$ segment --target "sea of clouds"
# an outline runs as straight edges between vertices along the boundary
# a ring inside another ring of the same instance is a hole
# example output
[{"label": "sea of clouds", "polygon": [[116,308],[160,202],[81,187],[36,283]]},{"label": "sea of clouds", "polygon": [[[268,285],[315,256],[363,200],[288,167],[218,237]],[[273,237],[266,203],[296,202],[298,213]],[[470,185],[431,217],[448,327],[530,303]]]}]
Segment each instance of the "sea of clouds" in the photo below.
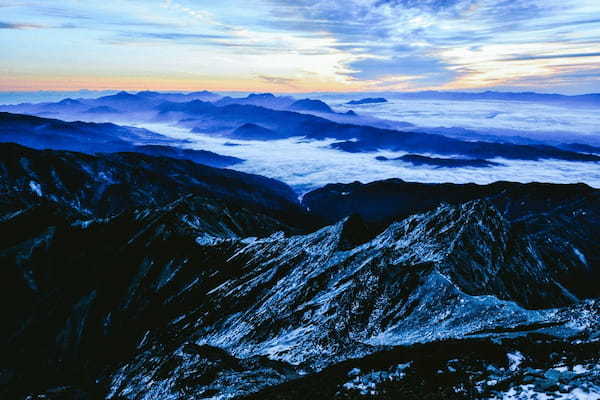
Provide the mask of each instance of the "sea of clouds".
[{"label": "sea of clouds", "polygon": [[441,182],[486,184],[501,180],[521,182],[584,183],[600,188],[600,163],[571,162],[554,160],[534,161],[523,161],[494,159],[505,165],[491,168],[466,168],[452,169],[421,166],[417,167],[403,162],[391,161],[384,162],[376,160],[376,156],[398,157],[407,153],[384,151],[373,153],[348,153],[328,148],[334,140],[307,140],[300,138],[294,138],[271,141],[253,141],[231,140],[209,134],[193,133],[186,129],[160,124],[139,125],[173,138],[189,140],[185,147],[212,151],[224,155],[239,157],[247,161],[229,168],[246,172],[258,174],[281,180],[292,186],[300,195],[330,183],[349,183],[354,181],[369,182],[382,179],[395,178],[411,181],[437,183]]},{"label": "sea of clouds", "polygon": [[[300,194],[330,183],[368,182],[391,178],[399,178],[407,181],[469,183],[485,184],[501,180],[522,182],[583,183],[600,188],[600,163],[571,162],[554,160],[533,161],[493,160],[504,165],[488,168],[439,168],[413,165],[397,161],[382,162],[375,159],[378,155],[394,159],[407,153],[384,151],[373,153],[347,153],[329,148],[333,140],[313,141],[296,138],[272,141],[253,141],[231,140],[208,133],[191,133],[188,129],[162,124],[138,124],[133,120],[130,125],[141,126],[173,138],[189,140],[185,147],[207,150],[220,154],[244,158],[246,162],[230,167],[237,170],[263,175],[281,180],[289,184]],[[298,98],[308,97],[325,101],[337,111],[345,112],[351,109],[363,116],[412,123],[413,127],[403,129],[430,132],[443,128],[463,128],[469,131],[448,131],[443,133],[469,140],[483,140],[487,134],[493,140],[516,138],[547,143],[584,143],[600,146],[600,113],[598,109],[583,106],[571,107],[539,103],[515,101],[489,101],[410,100],[388,97],[387,103],[348,106],[347,101],[378,95],[358,94],[322,94],[294,95]],[[61,92],[5,93],[0,99],[15,102],[56,101],[66,97],[96,97],[107,93],[79,91],[70,93]]]},{"label": "sea of clouds", "polygon": [[388,103],[348,105],[348,101],[363,97],[355,95],[323,94],[322,99],[327,102],[337,111],[345,112],[350,109],[360,114],[368,115],[390,120],[408,122],[419,128],[426,128],[430,133],[437,128],[463,128],[483,134],[509,138],[518,136],[526,140],[538,141],[550,143],[569,143],[576,142],[595,145],[600,145],[600,110],[597,106],[583,105],[571,106],[521,101],[479,100],[466,101],[401,99],[387,96]]}]

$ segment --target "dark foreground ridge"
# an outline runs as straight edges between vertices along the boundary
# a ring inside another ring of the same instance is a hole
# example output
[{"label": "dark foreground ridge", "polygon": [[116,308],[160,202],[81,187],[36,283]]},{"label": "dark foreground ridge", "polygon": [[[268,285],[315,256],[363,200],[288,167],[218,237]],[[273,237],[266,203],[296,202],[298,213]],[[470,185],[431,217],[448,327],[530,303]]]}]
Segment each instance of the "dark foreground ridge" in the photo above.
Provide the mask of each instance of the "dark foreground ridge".
[{"label": "dark foreground ridge", "polygon": [[[192,162],[133,153],[93,155],[61,151],[41,151],[3,143],[0,167],[0,266],[0,302],[4,321],[0,329],[0,399],[86,399],[139,400],[220,398],[301,399],[332,398],[399,399],[484,399],[546,394],[565,399],[600,391],[599,321],[600,203],[597,191],[584,185],[524,185],[504,182],[491,185],[421,185],[389,180],[369,185],[330,185],[310,195],[312,215],[303,211],[289,187],[271,179],[198,165]],[[391,204],[407,204],[395,216],[364,212],[360,192],[377,208],[386,196],[392,196]],[[347,217],[332,205],[343,196],[354,196],[350,204],[362,211]],[[320,224],[323,218],[334,220],[330,225]],[[332,207],[329,216],[319,207]]]},{"label": "dark foreground ridge", "polygon": [[398,179],[389,179],[365,184],[358,182],[347,184],[330,184],[303,195],[303,206],[332,223],[353,214],[358,214],[367,221],[386,224],[395,219],[400,219],[415,213],[432,210],[442,204],[458,204],[477,199],[487,199],[507,218],[513,220],[532,214],[543,213],[560,205],[586,200],[592,203],[598,201],[600,191],[585,184],[563,184],[498,182],[486,185],[468,184],[436,184],[409,182]]},{"label": "dark foreground ridge", "polygon": [[42,201],[50,201],[61,208],[92,217],[106,217],[130,208],[165,205],[189,195],[213,196],[216,200],[237,203],[275,215],[303,226],[311,220],[300,207],[294,191],[283,182],[257,175],[210,167],[185,160],[134,153],[117,153],[90,155],[69,151],[35,150],[11,143],[0,144],[0,169],[2,176],[0,191],[7,207],[30,207]]}]

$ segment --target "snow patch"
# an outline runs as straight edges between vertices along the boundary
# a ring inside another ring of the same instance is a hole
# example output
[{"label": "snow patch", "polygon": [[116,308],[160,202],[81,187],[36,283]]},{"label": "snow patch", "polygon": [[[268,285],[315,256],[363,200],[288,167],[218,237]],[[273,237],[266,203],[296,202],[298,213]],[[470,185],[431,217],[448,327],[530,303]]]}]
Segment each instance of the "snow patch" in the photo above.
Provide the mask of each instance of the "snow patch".
[{"label": "snow patch", "polygon": [[516,371],[524,360],[526,358],[518,351],[514,353],[508,353],[507,355],[509,362],[509,369],[512,371]]},{"label": "snow patch", "polygon": [[583,264],[587,264],[587,260],[584,254],[578,249],[574,247],[573,246],[573,250],[575,254],[580,260]]},{"label": "snow patch", "polygon": [[348,372],[348,376],[353,378],[352,380],[347,382],[342,385],[342,390],[355,391],[359,391],[361,395],[378,395],[377,386],[382,383],[388,381],[395,381],[403,379],[406,375],[405,370],[409,368],[412,362],[407,362],[409,363],[400,364],[388,371],[373,371],[360,376],[361,370],[357,368],[355,368]]},{"label": "snow patch", "polygon": [[32,180],[32,181],[29,182],[29,186],[31,190],[39,196],[43,196],[43,193],[40,184]]},{"label": "snow patch", "polygon": [[501,397],[494,397],[490,400],[600,400],[600,388],[594,387],[588,389],[580,388],[576,388],[566,393],[555,392],[551,393],[545,393],[536,391],[535,386],[530,384],[511,388],[510,390],[502,394]]},{"label": "snow patch", "polygon": [[201,246],[213,246],[218,245],[224,242],[225,241],[223,238],[219,238],[206,233],[205,233],[196,238],[196,243]]}]

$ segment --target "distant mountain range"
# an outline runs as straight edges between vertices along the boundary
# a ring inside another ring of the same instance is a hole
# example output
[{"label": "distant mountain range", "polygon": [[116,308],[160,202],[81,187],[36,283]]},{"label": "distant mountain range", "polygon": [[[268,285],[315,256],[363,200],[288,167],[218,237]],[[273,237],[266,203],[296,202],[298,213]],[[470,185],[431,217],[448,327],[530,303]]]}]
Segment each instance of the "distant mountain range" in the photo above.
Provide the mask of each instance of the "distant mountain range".
[{"label": "distant mountain range", "polygon": [[287,96],[276,96],[270,93],[263,93],[261,94],[250,94],[246,97],[240,98],[225,97],[215,102],[215,105],[220,106],[225,106],[235,104],[251,105],[274,109],[285,109],[292,105],[296,101],[293,97]]},{"label": "distant mountain range", "polygon": [[399,133],[389,132],[373,128],[374,130],[364,129],[360,137],[345,141],[333,143],[330,147],[343,151],[354,153],[372,152],[380,150],[405,151],[416,153],[430,153],[442,155],[458,155],[476,159],[501,158],[519,160],[530,160],[553,159],[571,161],[577,161],[596,162],[600,161],[600,157],[594,154],[576,152],[545,145],[520,145],[508,143],[499,143],[480,141],[464,141],[434,134],[424,134],[403,132]]},{"label": "distant mountain range", "polygon": [[[32,114],[40,116],[54,116],[67,119],[80,118],[99,118],[104,115],[115,118],[115,114],[136,113],[150,110],[163,102],[188,102],[196,100],[209,101],[216,101],[222,96],[206,91],[187,93],[166,93],[147,91],[139,92],[135,94],[122,91],[117,93],[95,98],[64,99],[55,103],[23,103],[15,105],[8,105],[0,106],[0,111],[16,113]],[[129,116],[121,115],[121,117],[127,118]]]},{"label": "distant mountain range", "polygon": [[[495,142],[463,140],[424,132],[402,132],[360,124],[336,122],[322,116],[335,115],[328,105],[320,101],[306,99],[288,103],[294,99],[274,96],[270,94],[250,95],[245,98],[220,100],[215,103],[199,100],[173,102],[165,101],[163,97],[177,97],[173,94],[158,94],[143,92],[136,95],[122,92],[117,94],[86,101],[65,100],[55,104],[25,106],[46,112],[56,112],[61,109],[75,109],[85,113],[98,108],[117,118],[134,115],[149,122],[159,121],[178,124],[199,133],[211,133],[235,139],[252,139],[265,140],[298,137],[318,140],[334,138],[340,141],[330,145],[335,149],[348,152],[372,152],[381,150],[404,151],[412,153],[428,153],[446,156],[461,156],[472,159],[488,160],[494,158],[529,160],[551,159],[593,162],[600,161],[600,156],[588,150],[578,151],[577,143],[559,148],[545,145],[500,143]],[[298,112],[280,109],[265,108],[254,104],[275,104],[279,105],[288,108],[295,108]],[[65,147],[72,150],[89,151],[82,147]],[[202,92],[195,96],[212,96]],[[22,144],[35,146],[34,142]],[[312,111],[319,115],[310,115]],[[356,116],[345,116],[352,119]]]},{"label": "distant mountain range", "polygon": [[239,158],[220,155],[209,151],[185,149],[179,148],[186,143],[176,141],[145,129],[122,126],[108,123],[67,122],[58,120],[25,115],[5,113],[0,112],[0,143],[16,143],[38,149],[49,149],[79,151],[91,154],[129,151],[160,156],[167,156],[191,161],[215,167],[224,167],[244,162]]},{"label": "distant mountain range", "polygon": [[387,99],[380,97],[376,98],[365,98],[358,100],[352,100],[346,103],[346,104],[351,105],[374,104],[379,103],[386,103]]},{"label": "distant mountain range", "polygon": [[[574,161],[600,161],[600,157],[592,154],[584,154],[549,146],[502,143],[465,141],[434,134],[406,132],[378,128],[370,126],[339,123],[318,116],[254,106],[234,104],[222,107],[203,102],[173,104],[166,103],[160,106],[162,118],[179,121],[181,125],[191,128],[195,132],[218,132],[224,136],[244,140],[243,131],[236,131],[237,127],[250,123],[272,131],[271,139],[282,139],[296,136],[319,140],[330,138],[338,139],[343,141],[332,144],[332,148],[348,152],[372,152],[380,150],[405,151],[416,153],[431,153],[443,155],[460,155],[472,158],[485,159],[499,157],[510,159],[539,160],[547,158]],[[262,140],[268,140],[263,131]]]},{"label": "distant mountain range", "polygon": [[111,123],[66,122],[61,120],[44,118],[28,115],[6,113],[0,112],[0,141],[5,142],[13,142],[36,148],[62,149],[88,152],[100,152],[121,151],[131,149],[133,145],[132,142],[150,140],[159,142],[168,140],[163,136],[144,129],[120,126]]},{"label": "distant mountain range", "polygon": [[[558,145],[554,147],[545,145],[502,143],[483,139],[478,141],[448,137],[441,134],[431,134],[423,131],[411,132],[380,128],[361,123],[360,117],[353,115],[337,114],[324,102],[310,99],[296,100],[290,97],[281,97],[270,94],[252,94],[242,98],[222,98],[210,92],[197,92],[188,94],[145,92],[135,94],[120,92],[116,94],[93,99],[66,99],[56,103],[12,106],[7,108],[35,114],[71,116],[75,118],[88,115],[103,120],[126,120],[130,118],[136,120],[177,124],[194,132],[212,134],[234,139],[270,140],[297,137],[317,140],[336,139],[331,148],[347,152],[374,152],[382,150],[400,151],[412,153],[414,157],[403,160],[414,165],[451,166],[457,168],[474,166],[472,161],[464,163],[453,161],[427,160],[423,154],[431,154],[443,156],[458,156],[465,159],[481,160],[477,166],[494,166],[489,159],[500,158],[518,160],[534,160],[551,159],[586,162],[599,162],[600,156],[593,146],[577,144]],[[56,120],[44,127],[42,135],[28,135],[29,139],[17,138],[5,129],[5,141],[11,141],[38,148],[42,147],[90,152],[99,151],[135,151],[131,146],[132,137],[146,131],[121,128],[122,135],[106,134],[107,129],[117,130],[116,126],[102,126],[102,133],[95,128],[94,139],[88,134],[74,131],[65,138],[66,133],[74,129],[87,130],[93,129],[80,122],[64,123],[65,133],[51,127],[60,123]],[[223,166],[232,165],[239,161],[232,158],[204,157],[200,154],[191,155],[190,151],[171,153],[213,166]],[[12,124],[5,115],[0,123],[6,127]],[[485,97],[496,96],[495,91],[477,94]],[[156,136],[157,143],[144,143],[167,145]],[[461,93],[445,93],[449,96],[460,97]],[[344,117],[352,123],[334,121]],[[423,96],[436,94],[432,92],[421,92]],[[213,102],[200,100],[213,98]],[[585,98],[594,98],[593,94]]]},{"label": "distant mountain range", "polygon": [[430,157],[412,154],[408,154],[403,156],[391,159],[383,156],[376,157],[377,160],[382,161],[399,161],[411,164],[417,166],[430,166],[438,168],[461,168],[465,167],[482,168],[489,168],[495,166],[500,166],[503,164],[480,159],[467,159],[445,158]]}]

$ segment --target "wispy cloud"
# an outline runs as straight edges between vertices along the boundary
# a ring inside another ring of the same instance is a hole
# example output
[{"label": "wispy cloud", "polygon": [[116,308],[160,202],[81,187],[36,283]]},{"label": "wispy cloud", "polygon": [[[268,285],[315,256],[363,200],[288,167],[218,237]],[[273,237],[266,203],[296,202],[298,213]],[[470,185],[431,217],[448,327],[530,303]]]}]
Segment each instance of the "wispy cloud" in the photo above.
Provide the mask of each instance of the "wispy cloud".
[{"label": "wispy cloud", "polygon": [[[81,58],[85,53],[90,74],[99,67],[92,56],[100,52],[113,64],[103,66],[116,76],[120,67],[133,73],[134,65],[170,67],[156,73],[163,76],[175,70],[181,75],[202,67],[203,76],[228,77],[246,82],[252,79],[266,85],[285,85],[284,81],[266,80],[259,77],[292,79],[301,87],[334,86],[341,90],[486,88],[533,82],[542,89],[542,82],[552,85],[556,81],[547,78],[561,74],[561,88],[571,79],[573,87],[582,87],[582,81],[587,82],[589,90],[600,91],[600,84],[592,79],[588,61],[600,54],[600,3],[596,0],[252,0],[231,0],[227,2],[200,2],[193,0],[105,0],[101,3],[66,0],[56,3],[38,0],[2,1],[3,17],[0,27],[5,32],[40,28],[75,28],[79,30],[77,38],[57,29],[46,40],[59,44],[75,39],[81,51],[73,50],[73,57]],[[24,49],[38,46],[38,54],[46,54],[45,38],[34,44],[19,44],[6,38],[8,44]],[[577,68],[582,77],[569,79],[564,73],[566,66]],[[167,53],[179,61],[176,67],[162,55]],[[48,56],[33,64],[42,65],[53,57]],[[140,51],[150,46],[156,48],[154,52]],[[32,54],[23,64],[32,65]]]},{"label": "wispy cloud", "polygon": [[230,35],[206,34],[183,33],[167,32],[122,32],[118,35],[122,38],[131,39],[147,39],[172,41],[180,43],[183,42],[188,43],[198,41],[220,39],[230,39],[234,37]]},{"label": "wispy cloud", "polygon": [[596,57],[600,57],[600,52],[593,52],[589,53],[577,53],[559,54],[537,55],[529,55],[516,57],[505,59],[507,61],[512,61],[535,60],[553,59],[570,58],[583,58]]},{"label": "wispy cloud", "polygon": [[294,87],[294,85],[297,81],[296,79],[290,78],[281,77],[269,76],[261,75],[256,77],[261,81],[281,86]]},{"label": "wispy cloud", "polygon": [[[561,60],[573,62],[575,58],[594,57],[600,41],[600,26],[597,19],[582,17],[600,9],[600,4],[584,0],[546,1],[523,0],[497,1],[484,0],[442,1],[400,1],[382,2],[379,9],[356,0],[367,7],[361,12],[351,11],[347,18],[355,24],[361,17],[364,24],[369,26],[376,25],[378,30],[365,29],[362,41],[365,51],[362,55],[368,58],[373,54],[379,55],[374,60],[364,63],[353,64],[352,68],[358,70],[358,76],[368,74],[371,79],[377,72],[376,63],[380,63],[379,76],[386,77],[386,70],[397,70],[409,75],[421,75],[422,79],[414,80],[413,88],[426,87],[450,88],[469,87],[486,87],[520,81],[528,77],[552,75],[563,63],[557,64]],[[340,41],[356,39],[343,34],[343,29],[338,28],[335,34]],[[388,48],[374,50],[367,45],[381,42],[389,44]],[[398,43],[409,44],[409,49],[396,50],[391,46]],[[526,52],[514,57],[511,48],[527,48]],[[533,61],[528,67],[513,63],[518,61]],[[355,44],[350,50],[360,54],[361,48]],[[428,66],[418,60],[431,60]],[[437,74],[431,72],[437,68]]]},{"label": "wispy cloud", "polygon": [[46,28],[46,26],[37,24],[23,23],[16,23],[0,22],[0,29],[11,29],[16,30],[37,29],[41,29]]}]

